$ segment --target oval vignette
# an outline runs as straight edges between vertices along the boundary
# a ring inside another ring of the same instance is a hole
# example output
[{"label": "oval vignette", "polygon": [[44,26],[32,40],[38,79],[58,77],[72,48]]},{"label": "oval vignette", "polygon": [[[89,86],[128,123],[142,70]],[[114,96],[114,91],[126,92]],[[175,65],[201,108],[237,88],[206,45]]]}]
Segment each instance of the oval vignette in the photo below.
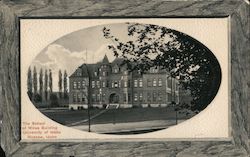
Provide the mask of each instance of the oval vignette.
[{"label": "oval vignette", "polygon": [[85,131],[108,134],[138,134],[161,130],[180,123],[195,116],[207,107],[215,97],[219,89],[221,81],[221,69],[218,61],[214,55],[205,45],[193,38],[179,31],[156,25],[133,23],[117,23],[113,24],[100,25],[87,28],[70,33],[58,39],[43,49],[35,58],[29,68],[27,74],[27,94],[32,102],[38,110],[51,119],[63,125]]}]

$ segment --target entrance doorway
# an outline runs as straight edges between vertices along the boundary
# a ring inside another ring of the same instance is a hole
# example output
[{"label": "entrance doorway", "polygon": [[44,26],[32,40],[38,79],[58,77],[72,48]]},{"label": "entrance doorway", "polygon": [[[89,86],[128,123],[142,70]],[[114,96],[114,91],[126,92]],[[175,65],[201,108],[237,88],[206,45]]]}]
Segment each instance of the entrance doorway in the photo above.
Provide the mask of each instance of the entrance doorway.
[{"label": "entrance doorway", "polygon": [[112,93],[109,98],[109,102],[110,104],[119,103],[119,95],[115,94],[117,93]]}]

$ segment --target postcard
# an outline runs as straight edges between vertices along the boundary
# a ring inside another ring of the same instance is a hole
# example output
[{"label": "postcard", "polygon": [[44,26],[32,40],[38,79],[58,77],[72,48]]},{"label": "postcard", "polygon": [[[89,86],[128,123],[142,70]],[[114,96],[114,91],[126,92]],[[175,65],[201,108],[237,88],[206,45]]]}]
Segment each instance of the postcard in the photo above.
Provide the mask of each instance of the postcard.
[{"label": "postcard", "polygon": [[229,18],[107,18],[52,19],[41,18],[37,19],[20,19],[21,107],[21,140],[34,142],[51,141],[102,141],[147,140],[220,139],[230,138],[230,114],[229,75],[230,71],[229,58]]}]

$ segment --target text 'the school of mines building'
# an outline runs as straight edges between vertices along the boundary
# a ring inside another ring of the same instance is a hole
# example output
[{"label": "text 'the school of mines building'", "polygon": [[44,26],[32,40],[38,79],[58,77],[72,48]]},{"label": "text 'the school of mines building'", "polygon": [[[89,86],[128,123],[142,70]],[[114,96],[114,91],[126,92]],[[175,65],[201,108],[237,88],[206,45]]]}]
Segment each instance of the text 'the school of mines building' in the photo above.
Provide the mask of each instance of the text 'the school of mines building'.
[{"label": "text 'the school of mines building'", "polygon": [[95,64],[84,64],[77,68],[75,72],[69,77],[69,109],[87,109],[89,105],[94,107],[103,108],[107,106],[115,106],[121,108],[127,108],[135,106],[148,107],[165,107],[173,101],[179,104],[179,89],[177,80],[171,78],[166,70],[158,68],[152,68],[147,72],[142,74],[138,71],[128,72],[126,65],[121,65],[123,60],[121,58],[117,58],[112,62],[110,63],[106,55],[105,55],[102,61]]}]

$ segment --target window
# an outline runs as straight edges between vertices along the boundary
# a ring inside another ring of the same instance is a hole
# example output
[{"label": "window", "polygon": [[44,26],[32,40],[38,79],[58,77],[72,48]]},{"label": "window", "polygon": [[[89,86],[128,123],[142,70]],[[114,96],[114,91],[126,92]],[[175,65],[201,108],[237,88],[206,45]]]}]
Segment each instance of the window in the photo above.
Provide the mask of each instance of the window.
[{"label": "window", "polygon": [[94,94],[92,94],[92,102],[95,102],[96,100],[96,95]]},{"label": "window", "polygon": [[143,83],[142,79],[139,79],[139,87],[143,87]]},{"label": "window", "polygon": [[131,102],[131,95],[132,94],[128,93],[128,102]]},{"label": "window", "polygon": [[139,101],[143,101],[143,93],[139,93]]},{"label": "window", "polygon": [[96,81],[96,84],[97,88],[100,88],[100,81]]},{"label": "window", "polygon": [[153,79],[153,86],[156,87],[157,83],[156,79]]},{"label": "window", "polygon": [[134,87],[138,87],[138,80],[134,80]]},{"label": "window", "polygon": [[147,101],[150,102],[151,102],[151,93],[148,92],[147,95]]},{"label": "window", "polygon": [[78,85],[78,89],[82,88],[81,87],[81,82],[79,80]]},{"label": "window", "polygon": [[152,82],[151,79],[148,79],[147,82],[147,86],[150,87],[152,86]]},{"label": "window", "polygon": [[150,73],[157,73],[158,72],[158,68],[157,67],[153,67],[151,68],[150,69]]},{"label": "window", "polygon": [[141,70],[138,70],[137,73],[140,74],[141,74]]},{"label": "window", "polygon": [[114,83],[114,88],[118,88],[118,82],[116,80]]},{"label": "window", "polygon": [[85,102],[86,100],[85,99],[85,94],[82,94],[82,102],[86,103]]},{"label": "window", "polygon": [[127,102],[127,94],[125,93],[123,93],[123,101],[126,102]]},{"label": "window", "polygon": [[82,87],[85,87],[86,85],[86,83],[83,79],[82,83]]},{"label": "window", "polygon": [[101,101],[100,100],[100,94],[97,94],[96,101],[97,102]]},{"label": "window", "polygon": [[158,80],[158,86],[161,87],[162,85],[162,79],[160,77]]},{"label": "window", "polygon": [[103,88],[106,87],[106,82],[104,81],[103,80],[102,85]]},{"label": "window", "polygon": [[160,91],[158,94],[158,99],[160,103],[162,100],[162,93]]},{"label": "window", "polygon": [[137,93],[134,93],[134,101],[136,102],[138,100],[138,96]]},{"label": "window", "polygon": [[153,92],[153,101],[156,102],[157,100],[157,96],[156,92]]},{"label": "window", "polygon": [[125,79],[124,83],[124,87],[127,87],[128,86],[127,82],[128,83]]},{"label": "window", "polygon": [[94,75],[97,76],[97,72],[95,70]]},{"label": "window", "polygon": [[81,76],[82,74],[80,69],[78,69],[77,72],[77,76]]},{"label": "window", "polygon": [[81,97],[80,93],[78,94],[77,95],[77,102],[81,102]]},{"label": "window", "polygon": [[103,76],[106,76],[106,72],[104,70],[102,73]]},{"label": "window", "polygon": [[92,81],[92,88],[95,88],[95,81]]},{"label": "window", "polygon": [[76,89],[77,87],[77,82],[73,82],[73,88]]},{"label": "window", "polygon": [[77,102],[77,96],[74,92],[73,97],[73,102]]}]

